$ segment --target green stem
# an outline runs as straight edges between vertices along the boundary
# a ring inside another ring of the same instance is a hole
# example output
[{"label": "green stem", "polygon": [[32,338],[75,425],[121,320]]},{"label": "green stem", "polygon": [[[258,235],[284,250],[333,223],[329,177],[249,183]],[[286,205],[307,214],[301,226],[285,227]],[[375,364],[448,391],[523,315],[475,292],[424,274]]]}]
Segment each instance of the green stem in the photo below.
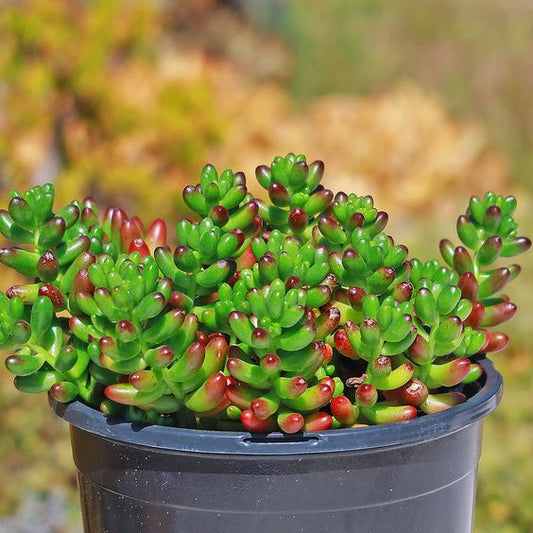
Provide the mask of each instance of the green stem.
[{"label": "green stem", "polygon": [[183,394],[180,386],[178,385],[169,378],[167,374],[168,370],[169,369],[163,369],[162,374],[163,379],[165,383],[170,391],[180,403],[183,401]]},{"label": "green stem", "polygon": [[80,396],[86,403],[90,404],[92,399],[91,397],[94,391],[95,386],[97,382],[93,379],[88,388],[80,378],[75,380]]},{"label": "green stem", "polygon": [[60,375],[64,377],[63,373],[62,373],[55,368],[55,357],[47,350],[38,345],[31,343],[27,343],[27,346],[33,351],[43,356],[48,364]]},{"label": "green stem", "polygon": [[45,358],[46,363],[50,365],[54,370],[61,378],[62,380],[74,382],[78,388],[80,395],[86,402],[90,403],[90,397],[94,389],[94,384],[92,387],[88,388],[83,384],[82,377],[78,378],[73,378],[65,374],[57,369],[55,365],[55,357],[47,350],[38,345],[32,343],[28,343],[27,346],[33,351],[41,355]]}]

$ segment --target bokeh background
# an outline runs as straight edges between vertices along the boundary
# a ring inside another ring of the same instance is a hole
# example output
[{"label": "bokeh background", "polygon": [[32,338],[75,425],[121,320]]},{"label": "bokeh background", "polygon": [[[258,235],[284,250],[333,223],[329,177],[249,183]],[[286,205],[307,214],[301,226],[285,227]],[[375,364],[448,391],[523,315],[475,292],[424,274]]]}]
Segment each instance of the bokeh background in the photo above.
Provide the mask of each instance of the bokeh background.
[{"label": "bokeh background", "polygon": [[[204,162],[253,174],[254,167],[290,150],[325,160],[328,186],[374,196],[378,206],[391,214],[390,230],[398,241],[409,244],[412,254],[427,259],[437,254],[438,238],[454,235],[455,220],[465,207],[469,196],[490,189],[519,196],[518,218],[524,233],[533,234],[533,3],[529,0],[461,0],[388,2],[381,0],[193,0],[3,0],[0,4],[0,195],[4,206],[9,189],[53,180],[61,202],[91,194],[103,203],[121,203],[129,213],[175,221],[182,208],[181,191],[185,183],[196,183]],[[14,391],[8,371],[0,369],[0,533],[71,533],[81,531],[76,488],[66,425],[53,418],[43,397],[30,397]],[[533,373],[531,344],[533,261],[526,255],[523,274],[514,293],[520,314],[507,329],[514,336],[511,348],[493,358],[506,381],[502,406],[487,420],[478,488],[476,532],[520,533],[533,531],[533,409],[530,404]],[[4,290],[13,280],[2,272],[1,286]]]}]

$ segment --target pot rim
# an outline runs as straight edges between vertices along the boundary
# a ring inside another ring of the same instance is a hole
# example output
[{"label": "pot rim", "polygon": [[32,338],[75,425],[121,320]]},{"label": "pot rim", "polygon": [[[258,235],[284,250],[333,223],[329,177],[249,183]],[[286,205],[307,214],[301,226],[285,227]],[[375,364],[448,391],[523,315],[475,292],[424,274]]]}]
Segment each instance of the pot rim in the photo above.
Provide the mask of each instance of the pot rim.
[{"label": "pot rim", "polygon": [[500,402],[503,390],[503,379],[490,360],[484,358],[478,362],[484,369],[485,382],[481,389],[464,403],[441,412],[401,422],[363,427],[355,429],[348,428],[316,432],[304,432],[293,435],[285,435],[278,432],[262,435],[240,432],[190,429],[142,424],[137,422],[126,422],[115,417],[107,417],[102,413],[78,401],[65,404],[51,400],[51,406],[55,413],[76,428],[109,440],[127,443],[133,446],[160,449],[166,451],[186,452],[208,454],[273,456],[278,455],[301,455],[319,453],[369,451],[379,448],[398,447],[431,441],[460,430],[480,420],[492,412]]}]

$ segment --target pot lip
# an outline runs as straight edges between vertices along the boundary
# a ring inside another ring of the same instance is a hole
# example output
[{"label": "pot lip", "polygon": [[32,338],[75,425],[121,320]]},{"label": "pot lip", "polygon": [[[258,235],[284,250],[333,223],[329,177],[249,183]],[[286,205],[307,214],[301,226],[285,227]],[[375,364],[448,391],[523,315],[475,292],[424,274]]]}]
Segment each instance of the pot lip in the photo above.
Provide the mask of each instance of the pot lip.
[{"label": "pot lip", "polygon": [[188,429],[127,422],[108,416],[78,401],[65,404],[51,400],[51,406],[56,414],[78,429],[104,438],[138,447],[157,449],[168,452],[187,452],[204,454],[282,456],[338,452],[371,451],[380,448],[400,447],[431,441],[460,430],[480,420],[492,412],[500,402],[503,390],[503,379],[490,360],[484,358],[478,362],[484,369],[485,382],[481,389],[464,403],[442,412],[405,421],[354,429],[348,428],[317,432],[305,432],[294,435],[285,435],[279,432],[263,435],[240,432]]}]

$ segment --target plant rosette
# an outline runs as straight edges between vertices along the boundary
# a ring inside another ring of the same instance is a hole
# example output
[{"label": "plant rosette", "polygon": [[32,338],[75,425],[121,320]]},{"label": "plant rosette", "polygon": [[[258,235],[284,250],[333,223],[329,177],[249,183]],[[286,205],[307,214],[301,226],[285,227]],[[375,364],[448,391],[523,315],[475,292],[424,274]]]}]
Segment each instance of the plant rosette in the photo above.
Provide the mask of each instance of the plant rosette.
[{"label": "plant rosette", "polygon": [[[53,185],[35,186],[23,194],[12,190],[7,210],[0,211],[0,231],[13,245],[0,250],[0,261],[29,279],[27,284],[11,286],[0,297],[0,348],[11,351],[5,365],[15,376],[15,387],[24,392],[48,392],[60,414],[76,427],[75,409],[100,411],[100,423],[117,419],[146,431],[178,432],[226,439],[247,434],[267,455],[288,445],[291,454],[305,453],[310,442],[337,442],[329,452],[342,450],[334,435],[353,440],[377,434],[379,424],[394,444],[412,442],[404,432],[440,424],[452,431],[451,413],[464,414],[472,404],[479,420],[489,411],[477,408],[475,399],[489,390],[493,409],[499,396],[499,381],[484,355],[504,350],[510,340],[498,327],[515,315],[516,307],[502,291],[521,271],[510,259],[530,249],[531,240],[518,234],[514,213],[517,200],[492,194],[471,198],[466,213],[457,219],[458,246],[444,238],[439,245],[443,261],[411,259],[407,249],[385,232],[389,216],[375,207],[372,197],[332,192],[321,185],[325,165],[319,160],[308,164],[304,155],[289,154],[255,170],[258,183],[269,193],[260,199],[249,193],[244,173],[204,166],[199,183],[185,187],[182,198],[194,214],[179,220],[170,236],[162,219],[147,225],[115,205],[101,212],[92,198],[73,202],[55,212]],[[272,434],[280,437],[255,439],[250,434]],[[198,453],[218,453],[210,444]],[[388,444],[379,437],[380,448]]]}]

